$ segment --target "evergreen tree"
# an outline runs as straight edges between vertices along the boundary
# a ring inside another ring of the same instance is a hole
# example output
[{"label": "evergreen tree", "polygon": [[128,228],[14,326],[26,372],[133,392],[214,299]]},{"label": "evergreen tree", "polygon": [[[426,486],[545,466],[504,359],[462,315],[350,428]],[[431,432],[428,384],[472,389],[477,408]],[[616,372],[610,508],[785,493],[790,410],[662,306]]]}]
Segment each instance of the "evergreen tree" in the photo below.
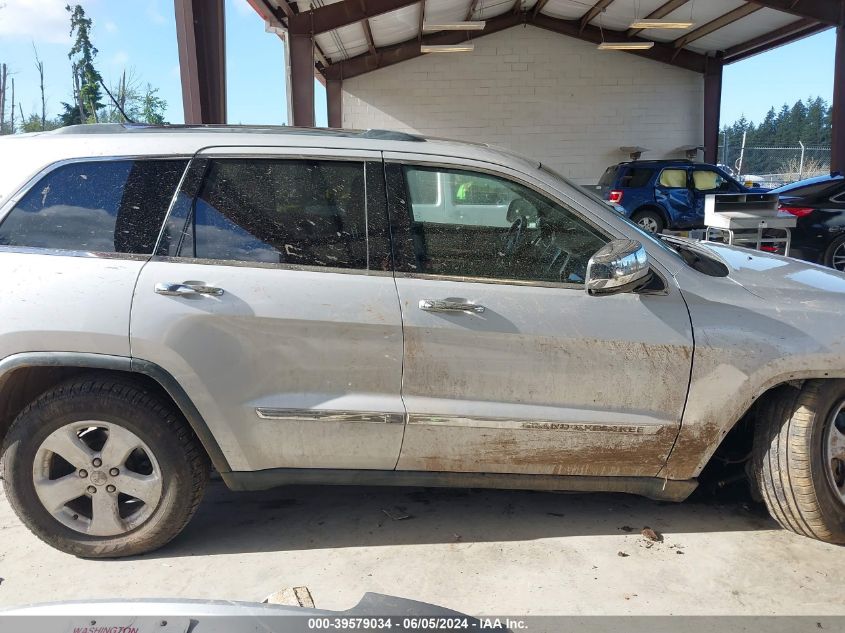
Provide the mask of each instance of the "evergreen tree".
[{"label": "evergreen tree", "polygon": [[[81,5],[77,4],[72,7],[67,4],[66,9],[70,14],[70,35],[76,37],[68,55],[72,65],[72,75],[74,83],[74,94],[80,122],[98,122],[98,112],[103,106],[100,86],[101,76],[94,66],[94,60],[98,51],[91,41],[92,20],[86,16],[85,12]],[[71,118],[68,104],[64,104],[66,112],[61,116],[63,121]]]}]

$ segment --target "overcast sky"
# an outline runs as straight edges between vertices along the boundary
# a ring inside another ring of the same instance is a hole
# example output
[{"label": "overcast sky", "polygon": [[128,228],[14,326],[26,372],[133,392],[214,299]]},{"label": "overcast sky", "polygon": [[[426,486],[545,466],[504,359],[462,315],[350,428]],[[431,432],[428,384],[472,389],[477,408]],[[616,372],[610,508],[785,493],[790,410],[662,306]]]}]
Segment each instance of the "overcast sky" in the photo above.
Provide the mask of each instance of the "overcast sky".
[{"label": "overcast sky", "polygon": [[[159,88],[160,94],[168,103],[166,118],[172,122],[182,122],[181,100],[173,0],[84,0],[83,5],[94,22],[92,40],[99,50],[97,65],[107,83],[113,83],[125,67],[141,80]],[[813,95],[831,101],[835,34],[829,31],[726,68],[723,96],[722,122],[732,122],[743,114],[751,120],[760,121],[768,110]],[[16,83],[16,97],[26,113],[38,111],[40,99],[33,53],[33,43],[45,64],[49,115],[53,116],[61,110],[61,102],[70,100],[71,82],[67,52],[70,45],[68,15],[64,8],[68,0],[0,0],[0,61],[8,64]],[[265,33],[263,22],[244,0],[226,0],[228,97],[230,123],[265,123],[278,124],[287,122],[283,44],[276,35]],[[317,125],[326,125],[325,91],[317,84]]]}]

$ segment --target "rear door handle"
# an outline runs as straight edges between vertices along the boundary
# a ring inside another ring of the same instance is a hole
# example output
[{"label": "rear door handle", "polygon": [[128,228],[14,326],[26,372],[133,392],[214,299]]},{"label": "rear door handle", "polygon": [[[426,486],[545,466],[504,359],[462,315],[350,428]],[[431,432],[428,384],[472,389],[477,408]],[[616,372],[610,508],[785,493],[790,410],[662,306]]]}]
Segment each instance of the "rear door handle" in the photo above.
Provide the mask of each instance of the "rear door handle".
[{"label": "rear door handle", "polygon": [[209,286],[199,282],[186,282],[182,283],[166,282],[160,282],[155,285],[155,293],[167,296],[182,296],[199,295],[220,296],[224,294],[224,290],[221,288]]},{"label": "rear door handle", "polygon": [[483,313],[486,309],[484,306],[469,302],[449,300],[443,300],[423,299],[419,301],[419,309],[430,312],[466,312]]}]

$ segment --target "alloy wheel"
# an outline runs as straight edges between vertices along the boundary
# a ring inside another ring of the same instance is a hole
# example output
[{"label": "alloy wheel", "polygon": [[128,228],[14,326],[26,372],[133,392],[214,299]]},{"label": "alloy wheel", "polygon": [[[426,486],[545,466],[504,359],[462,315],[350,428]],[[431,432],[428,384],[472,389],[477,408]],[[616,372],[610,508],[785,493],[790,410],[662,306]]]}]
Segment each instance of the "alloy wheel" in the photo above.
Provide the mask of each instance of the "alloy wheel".
[{"label": "alloy wheel", "polygon": [[37,449],[33,467],[33,482],[36,493],[43,506],[56,520],[75,531],[94,536],[117,536],[138,527],[153,514],[162,496],[162,478],[159,465],[151,450],[137,435],[116,424],[102,421],[81,421],[65,425],[49,435]]},{"label": "alloy wheel", "polygon": [[824,449],[824,459],[829,484],[833,487],[834,492],[845,505],[845,402],[841,402],[834,410],[827,428]]},{"label": "alloy wheel", "polygon": [[658,226],[657,222],[652,218],[647,216],[641,218],[638,222],[639,226],[645,230],[651,233],[658,233]]},{"label": "alloy wheel", "polygon": [[832,257],[832,267],[837,270],[845,272],[845,241],[834,250]]}]

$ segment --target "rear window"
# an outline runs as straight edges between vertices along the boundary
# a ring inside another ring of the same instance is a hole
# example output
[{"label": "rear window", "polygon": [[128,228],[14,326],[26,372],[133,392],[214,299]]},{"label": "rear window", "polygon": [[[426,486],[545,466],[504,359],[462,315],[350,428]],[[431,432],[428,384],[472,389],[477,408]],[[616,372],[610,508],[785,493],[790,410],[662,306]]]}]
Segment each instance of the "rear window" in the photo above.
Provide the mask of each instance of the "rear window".
[{"label": "rear window", "polygon": [[608,187],[614,184],[619,167],[616,165],[607,168],[597,184],[600,186]]},{"label": "rear window", "polygon": [[621,179],[620,186],[624,188],[638,188],[646,186],[651,179],[654,173],[654,169],[650,168],[646,168],[632,167],[627,170],[625,174]]},{"label": "rear window", "polygon": [[842,179],[831,179],[818,182],[803,184],[798,183],[785,186],[774,190],[771,192],[792,197],[814,197],[822,195],[831,196],[838,193],[843,183]]},{"label": "rear window", "polygon": [[151,254],[172,197],[187,164],[187,160],[117,160],[77,162],[61,166],[47,174],[28,191],[0,224],[0,245],[111,253]]}]

